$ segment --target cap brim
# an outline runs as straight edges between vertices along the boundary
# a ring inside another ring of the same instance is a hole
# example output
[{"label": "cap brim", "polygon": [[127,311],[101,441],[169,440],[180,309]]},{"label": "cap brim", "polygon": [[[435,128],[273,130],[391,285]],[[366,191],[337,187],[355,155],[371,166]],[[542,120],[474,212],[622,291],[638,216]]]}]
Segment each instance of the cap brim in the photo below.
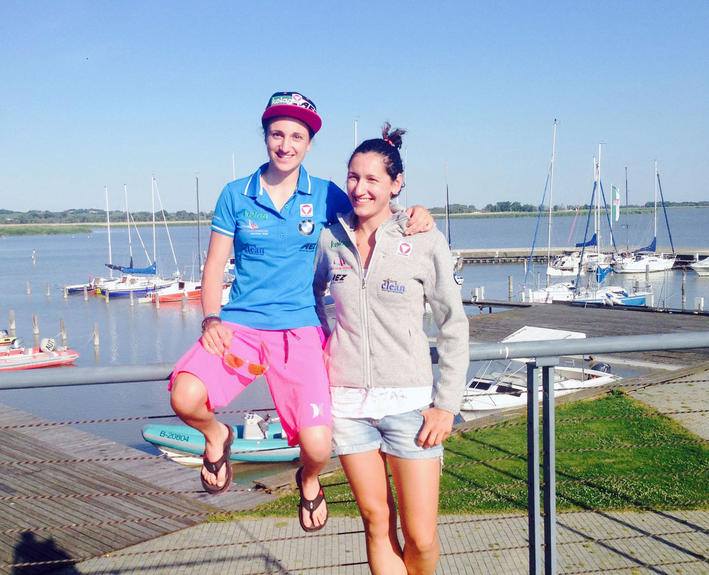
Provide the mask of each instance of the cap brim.
[{"label": "cap brim", "polygon": [[308,109],[288,104],[276,105],[268,107],[264,112],[262,116],[262,121],[275,117],[284,116],[294,118],[303,122],[316,134],[320,129],[322,124],[320,116],[316,113]]}]

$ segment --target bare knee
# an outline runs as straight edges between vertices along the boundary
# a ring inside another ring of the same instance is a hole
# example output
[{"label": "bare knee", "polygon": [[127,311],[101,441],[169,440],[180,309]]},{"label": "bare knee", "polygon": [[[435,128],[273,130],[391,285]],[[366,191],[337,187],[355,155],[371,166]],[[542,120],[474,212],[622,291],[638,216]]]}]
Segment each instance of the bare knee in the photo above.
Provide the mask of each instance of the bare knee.
[{"label": "bare knee", "polygon": [[205,408],[208,398],[206,388],[202,381],[192,374],[181,372],[174,380],[172,386],[170,399],[173,410],[179,415],[186,414],[194,414],[195,412]]},{"label": "bare knee", "polygon": [[310,462],[324,465],[332,457],[332,449],[331,432],[329,428],[325,426],[315,426],[301,430],[298,437],[302,453]]},{"label": "bare knee", "polygon": [[405,546],[408,552],[413,552],[419,555],[426,555],[437,552],[439,544],[437,531],[435,528],[429,531],[419,530],[414,533],[404,533]]},{"label": "bare knee", "polygon": [[373,506],[362,504],[360,510],[361,515],[367,535],[372,538],[388,538],[390,533],[390,527],[392,519],[391,511],[387,504]]}]

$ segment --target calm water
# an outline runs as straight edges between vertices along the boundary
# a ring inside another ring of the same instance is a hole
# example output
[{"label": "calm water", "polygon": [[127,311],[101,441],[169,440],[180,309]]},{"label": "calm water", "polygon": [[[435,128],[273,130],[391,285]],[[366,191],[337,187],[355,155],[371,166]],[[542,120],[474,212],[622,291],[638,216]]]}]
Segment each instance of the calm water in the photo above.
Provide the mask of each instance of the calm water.
[{"label": "calm water", "polygon": [[[91,296],[85,302],[82,295],[62,298],[63,285],[85,282],[90,275],[107,276],[109,270],[103,266],[108,260],[107,233],[100,229],[91,234],[0,238],[0,328],[6,326],[10,309],[15,312],[17,335],[32,343],[32,315],[37,314],[41,337],[58,337],[61,318],[65,321],[69,346],[81,354],[77,366],[138,364],[174,361],[198,338],[202,311],[198,304],[192,304],[183,312],[181,305],[162,305],[158,311],[153,305],[136,303],[132,308],[127,298],[114,299],[107,305],[103,299]],[[171,414],[164,383],[156,383],[16,391],[0,391],[0,401],[57,421],[164,414]],[[527,247],[531,245],[537,222],[536,217],[487,219],[451,219],[451,235],[453,248]],[[178,269],[189,277],[192,269],[197,269],[197,227],[174,227],[170,231],[178,264],[174,263],[164,227],[157,230],[157,261],[163,275],[169,275]],[[525,273],[521,265],[482,265],[464,267],[464,296],[476,287],[484,286],[486,298],[508,299],[508,277],[512,276],[516,298]],[[669,212],[675,247],[708,248],[709,209],[678,209]],[[83,426],[87,430],[135,447],[147,448],[139,434],[142,422]],[[678,308],[681,304],[681,272],[654,275],[655,303]],[[568,216],[553,219],[553,246],[564,246],[583,239],[585,219]],[[634,215],[629,218],[630,228],[616,231],[616,243],[624,249],[627,234],[631,244],[647,244],[652,236],[652,216]],[[230,409],[266,408],[272,404],[264,383],[256,382],[231,405]],[[687,272],[687,306],[693,306],[695,297],[703,296],[709,306],[709,278],[700,279],[692,272]],[[111,235],[113,263],[129,263],[127,230],[114,228]],[[138,239],[133,235],[134,264],[142,265],[147,259]],[[543,253],[546,247],[547,223],[541,220],[536,249]],[[148,228],[141,228],[142,239],[152,254],[152,231]],[[544,281],[541,268],[530,272],[528,285]],[[92,337],[94,324],[98,324],[101,346],[95,351]],[[669,245],[666,232],[658,223],[658,245]],[[208,230],[203,225],[201,243],[202,250],[207,248]],[[615,277],[613,283],[634,280]],[[445,223],[439,219],[436,224],[443,230]],[[568,241],[572,224],[575,232]],[[26,294],[28,281],[32,293]]]}]

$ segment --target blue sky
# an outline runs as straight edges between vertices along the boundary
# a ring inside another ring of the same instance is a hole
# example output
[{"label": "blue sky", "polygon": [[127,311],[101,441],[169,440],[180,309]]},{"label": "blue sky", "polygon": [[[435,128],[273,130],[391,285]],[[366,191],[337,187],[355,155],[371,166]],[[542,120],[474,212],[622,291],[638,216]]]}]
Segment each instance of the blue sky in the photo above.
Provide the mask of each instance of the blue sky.
[{"label": "blue sky", "polygon": [[603,141],[602,176],[607,193],[613,183],[624,189],[627,165],[630,202],[652,201],[652,163],[657,160],[667,201],[709,200],[709,33],[709,1],[491,2],[313,2],[305,3],[144,1],[1,1],[0,8],[0,208],[18,210],[104,207],[104,186],[108,186],[111,210],[123,208],[123,185],[127,184],[130,210],[150,210],[150,177],[156,176],[165,210],[195,209],[195,176],[199,176],[201,209],[212,208],[224,183],[231,179],[234,155],[237,177],[245,176],[265,160],[259,117],[271,92],[297,89],[314,100],[325,122],[304,164],[312,174],[343,183],[356,120],[360,139],[377,136],[383,120],[410,130],[405,137],[407,202],[439,207],[444,202],[446,163],[451,202],[481,206],[501,200],[540,203],[551,154],[554,117],[558,122],[553,202],[571,205],[590,201],[593,159]]}]

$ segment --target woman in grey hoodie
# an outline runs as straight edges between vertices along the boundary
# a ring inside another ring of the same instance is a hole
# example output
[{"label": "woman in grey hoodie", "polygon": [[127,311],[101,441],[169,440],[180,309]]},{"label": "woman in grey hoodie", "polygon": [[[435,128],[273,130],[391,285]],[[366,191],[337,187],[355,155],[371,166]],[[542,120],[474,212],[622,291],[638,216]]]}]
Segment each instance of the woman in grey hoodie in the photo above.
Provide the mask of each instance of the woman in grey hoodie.
[{"label": "woman in grey hoodie", "polygon": [[[358,146],[348,163],[347,190],[354,212],[338,216],[338,222],[324,229],[319,239],[314,287],[320,319],[328,330],[323,301],[328,286],[335,303],[336,319],[324,351],[332,398],[333,441],[363,517],[370,570],[376,574],[433,573],[438,561],[437,513],[443,442],[449,435],[462,399],[468,362],[468,325],[459,288],[454,279],[452,258],[444,236],[437,229],[411,237],[404,234],[407,216],[389,202],[401,192],[404,171],[399,151],[404,130],[391,130],[387,122],[381,138],[367,140]],[[428,339],[423,329],[423,314],[427,300],[438,328],[439,380],[434,384]],[[388,466],[395,484],[404,541],[403,550],[397,540],[397,513],[387,474]]]}]

